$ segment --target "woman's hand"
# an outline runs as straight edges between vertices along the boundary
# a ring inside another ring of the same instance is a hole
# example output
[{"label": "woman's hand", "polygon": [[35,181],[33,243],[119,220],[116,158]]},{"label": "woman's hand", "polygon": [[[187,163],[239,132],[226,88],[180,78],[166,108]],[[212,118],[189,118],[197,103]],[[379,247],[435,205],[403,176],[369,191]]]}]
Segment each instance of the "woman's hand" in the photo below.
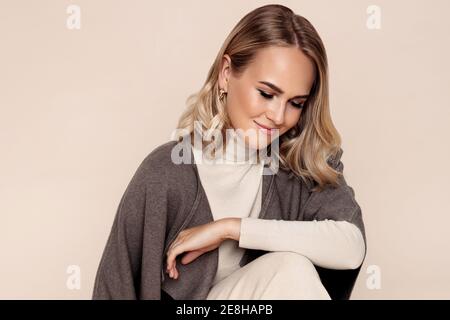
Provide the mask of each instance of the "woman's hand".
[{"label": "woman's hand", "polygon": [[[176,268],[176,257],[183,252],[188,252],[182,257],[181,262],[184,264],[190,263],[202,254],[215,249],[226,239],[235,239],[240,227],[240,218],[224,218],[205,224],[186,229],[180,232],[175,240],[171,244],[167,253],[167,266],[166,273],[169,273],[170,277],[177,279],[179,274]],[[237,235],[237,240],[239,239]]]}]

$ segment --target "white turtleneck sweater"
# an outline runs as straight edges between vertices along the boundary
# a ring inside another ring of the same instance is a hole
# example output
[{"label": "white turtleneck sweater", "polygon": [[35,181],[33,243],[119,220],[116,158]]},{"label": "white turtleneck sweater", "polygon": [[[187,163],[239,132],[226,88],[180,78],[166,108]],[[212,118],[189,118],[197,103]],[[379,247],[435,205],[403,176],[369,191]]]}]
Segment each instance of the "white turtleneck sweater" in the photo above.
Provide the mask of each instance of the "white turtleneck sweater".
[{"label": "white turtleneck sweater", "polygon": [[239,263],[246,248],[270,251],[292,251],[303,255],[310,259],[313,264],[323,267],[334,269],[352,269],[359,266],[365,254],[365,245],[361,232],[357,226],[346,221],[323,220],[319,221],[293,221],[258,219],[262,201],[262,182],[264,163],[256,163],[256,150],[250,149],[248,161],[241,143],[228,140],[225,153],[216,157],[216,163],[207,163],[208,159],[202,157],[202,151],[193,147],[194,160],[197,166],[201,182],[209,202],[214,220],[230,217],[241,217],[240,237],[238,241],[230,239],[223,241],[219,248],[219,260],[217,273],[213,283],[215,284],[236,270],[240,268]]}]

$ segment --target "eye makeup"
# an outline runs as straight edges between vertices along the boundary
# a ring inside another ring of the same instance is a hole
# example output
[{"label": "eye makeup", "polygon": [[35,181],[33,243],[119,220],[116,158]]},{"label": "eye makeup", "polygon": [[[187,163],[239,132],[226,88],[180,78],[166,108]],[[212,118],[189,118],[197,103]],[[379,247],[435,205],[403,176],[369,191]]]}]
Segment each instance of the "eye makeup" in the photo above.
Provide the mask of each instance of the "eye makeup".
[{"label": "eye makeup", "polygon": [[[271,100],[274,96],[260,89],[257,89],[262,97],[268,100]],[[303,108],[304,104],[304,102],[302,103],[296,103],[292,101],[291,100],[291,104],[296,108]]]}]

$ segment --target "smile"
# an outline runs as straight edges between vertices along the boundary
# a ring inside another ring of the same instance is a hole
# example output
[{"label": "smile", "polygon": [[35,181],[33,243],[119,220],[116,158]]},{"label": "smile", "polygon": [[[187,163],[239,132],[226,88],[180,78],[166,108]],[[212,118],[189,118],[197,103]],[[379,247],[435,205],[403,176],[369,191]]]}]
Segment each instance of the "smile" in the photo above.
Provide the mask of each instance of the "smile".
[{"label": "smile", "polygon": [[265,126],[260,124],[254,120],[255,123],[261,131],[265,132],[265,133],[270,135],[274,133],[276,128],[273,128]]}]

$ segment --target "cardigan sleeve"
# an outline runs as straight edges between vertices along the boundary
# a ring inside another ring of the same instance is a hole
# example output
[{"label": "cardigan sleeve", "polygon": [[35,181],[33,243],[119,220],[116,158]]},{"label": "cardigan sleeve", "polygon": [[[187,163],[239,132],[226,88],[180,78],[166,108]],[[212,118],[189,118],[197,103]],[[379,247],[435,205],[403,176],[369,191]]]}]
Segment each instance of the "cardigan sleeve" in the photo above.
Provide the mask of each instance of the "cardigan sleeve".
[{"label": "cardigan sleeve", "polygon": [[151,153],[140,165],[131,179],[119,203],[111,229],[97,271],[92,295],[92,299],[160,299],[162,255],[164,240],[166,198],[164,185],[160,171],[153,164]]},{"label": "cardigan sleeve", "polygon": [[362,234],[366,250],[364,256],[366,255],[367,247],[367,242],[364,223],[361,208],[357,201],[356,201],[354,189],[348,185],[344,176],[344,165],[341,159],[343,152],[342,147],[334,158],[329,159],[329,165],[341,174],[338,178],[338,187],[328,187],[324,190],[319,192],[312,192],[303,209],[304,216],[304,220],[317,220],[319,221],[327,219],[337,221],[346,221],[356,226]]},{"label": "cardigan sleeve", "polygon": [[326,219],[322,221],[296,221],[272,220],[253,218],[241,218],[241,225],[239,243],[239,247],[253,249],[272,251],[292,251],[304,255],[316,265],[321,267],[333,269],[356,269],[361,263],[365,253],[364,242],[361,232],[356,226],[346,221],[335,221]]},{"label": "cardigan sleeve", "polygon": [[353,188],[347,184],[343,174],[344,165],[341,160],[343,151],[341,147],[336,155],[330,158],[328,162],[331,167],[341,173],[338,179],[339,185],[335,187],[328,187],[321,191],[312,192],[303,205],[302,212],[302,221],[271,220],[244,218],[241,222],[241,230],[240,247],[270,251],[294,251],[305,255],[317,266],[329,269],[356,269],[361,266],[366,256],[367,246],[364,224],[360,207],[356,200]]}]

